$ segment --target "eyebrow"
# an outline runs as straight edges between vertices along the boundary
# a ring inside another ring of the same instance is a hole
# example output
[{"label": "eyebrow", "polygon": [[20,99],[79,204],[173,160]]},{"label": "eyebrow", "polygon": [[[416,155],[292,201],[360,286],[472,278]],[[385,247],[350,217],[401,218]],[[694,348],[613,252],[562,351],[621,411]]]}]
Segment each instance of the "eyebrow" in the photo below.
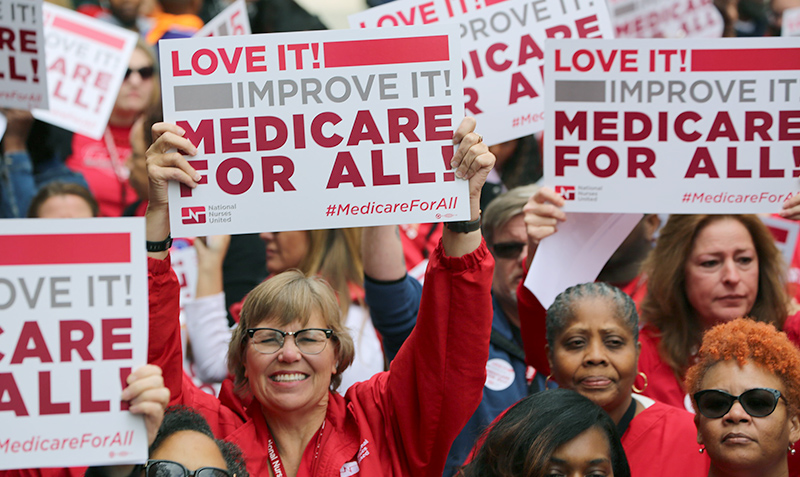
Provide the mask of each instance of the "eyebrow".
[{"label": "eyebrow", "polygon": [[[590,465],[597,465],[603,463],[610,463],[610,459],[606,458],[597,458],[599,459],[594,459],[587,462]],[[550,461],[557,464],[567,464],[567,461],[565,460],[554,457],[550,457]]]}]

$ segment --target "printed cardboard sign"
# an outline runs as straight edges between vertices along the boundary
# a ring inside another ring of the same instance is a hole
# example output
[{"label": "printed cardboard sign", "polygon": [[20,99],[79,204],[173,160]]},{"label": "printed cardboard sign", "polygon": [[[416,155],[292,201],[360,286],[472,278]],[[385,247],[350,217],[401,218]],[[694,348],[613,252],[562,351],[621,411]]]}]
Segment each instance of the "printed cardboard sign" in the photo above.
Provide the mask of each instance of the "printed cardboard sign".
[{"label": "printed cardboard sign", "polygon": [[0,2],[0,107],[30,110],[34,108],[47,108],[47,81],[45,70],[42,0],[14,0]]},{"label": "printed cardboard sign", "polygon": [[800,88],[796,82],[800,68],[800,39],[767,38],[727,39],[709,40],[611,40],[597,43],[579,40],[555,40],[548,43],[546,81],[545,182],[566,198],[565,210],[577,212],[658,213],[744,213],[777,212],[785,200],[800,191]]},{"label": "printed cardboard sign", "polygon": [[225,36],[232,35],[251,35],[251,29],[246,4],[244,0],[236,0],[227,7],[210,21],[200,30],[193,37]]},{"label": "printed cardboard sign", "polygon": [[456,26],[313,32],[169,40],[160,42],[164,120],[180,125],[200,151],[190,162],[204,176],[195,190],[173,183],[170,189],[171,224],[173,236],[194,236],[230,233],[312,229],[469,219],[467,183],[448,171],[453,152],[452,135],[463,116],[462,88],[459,73],[459,49]]},{"label": "printed cardboard sign", "polygon": [[0,249],[14,252],[0,254],[0,470],[10,469],[141,463],[147,459],[147,437],[143,419],[128,412],[128,404],[120,401],[123,384],[132,370],[146,363],[148,331],[147,272],[144,244],[144,223],[142,218],[110,219],[5,219],[0,230]]},{"label": "printed cardboard sign", "polygon": [[47,78],[49,110],[36,109],[32,112],[36,118],[74,132],[99,140],[105,131],[111,112],[128,66],[128,62],[138,37],[136,33],[45,2],[44,7],[44,29],[47,66],[46,72]]},{"label": "printed cardboard sign", "polygon": [[782,37],[796,37],[800,36],[800,7],[787,9],[782,13],[781,34]]},{"label": "printed cardboard sign", "polygon": [[461,37],[462,71],[466,113],[476,117],[485,141],[489,144],[495,144],[526,136],[544,129],[544,105],[542,73],[544,66],[544,43],[546,38],[612,38],[612,28],[605,2],[596,0],[580,0],[565,2],[558,0],[453,1],[443,0],[402,0],[386,4],[349,16],[351,27],[367,28],[403,25],[418,25],[434,23],[457,24]]},{"label": "printed cardboard sign", "polygon": [[614,28],[614,38],[718,38],[722,36],[724,27],[722,15],[711,0],[609,0],[608,4]]}]

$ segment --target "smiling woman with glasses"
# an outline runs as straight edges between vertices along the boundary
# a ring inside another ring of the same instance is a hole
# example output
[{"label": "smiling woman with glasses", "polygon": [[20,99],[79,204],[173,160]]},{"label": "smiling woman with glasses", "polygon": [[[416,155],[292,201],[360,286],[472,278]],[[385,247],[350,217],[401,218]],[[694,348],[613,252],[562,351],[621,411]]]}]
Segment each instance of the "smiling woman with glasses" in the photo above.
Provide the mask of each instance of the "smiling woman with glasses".
[{"label": "smiling woman with glasses", "polygon": [[688,370],[686,386],[690,393],[696,414],[695,420],[701,452],[707,452],[711,460],[710,477],[777,477],[790,475],[787,455],[795,455],[795,444],[800,438],[800,352],[788,339],[784,333],[779,332],[771,325],[742,318],[714,327],[704,335],[696,364]]}]

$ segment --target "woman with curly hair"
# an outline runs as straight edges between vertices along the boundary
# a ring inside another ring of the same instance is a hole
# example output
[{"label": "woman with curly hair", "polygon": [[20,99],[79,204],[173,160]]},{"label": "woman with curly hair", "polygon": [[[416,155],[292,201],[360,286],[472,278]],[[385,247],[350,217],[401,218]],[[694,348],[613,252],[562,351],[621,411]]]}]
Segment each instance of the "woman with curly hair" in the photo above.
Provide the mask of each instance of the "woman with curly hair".
[{"label": "woman with curly hair", "polygon": [[692,398],[692,404],[697,413],[695,419],[701,452],[707,452],[711,460],[710,477],[777,477],[789,475],[787,453],[795,455],[794,445],[800,438],[800,352],[783,333],[777,331],[772,325],[745,319],[738,319],[716,326],[705,334],[696,363],[688,370],[686,384]]}]

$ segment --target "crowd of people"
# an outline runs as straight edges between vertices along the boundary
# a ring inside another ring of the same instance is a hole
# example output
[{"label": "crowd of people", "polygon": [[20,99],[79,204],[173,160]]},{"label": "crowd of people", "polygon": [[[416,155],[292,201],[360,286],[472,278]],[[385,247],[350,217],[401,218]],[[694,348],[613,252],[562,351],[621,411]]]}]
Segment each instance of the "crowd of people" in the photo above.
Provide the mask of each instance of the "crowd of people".
[{"label": "crowd of people", "polygon": [[[191,0],[111,0],[106,4],[76,4],[78,11],[140,34],[102,139],[96,140],[34,120],[29,111],[1,110],[9,123],[0,144],[0,217],[65,218],[144,216],[148,243],[149,321],[148,364],[130,374],[122,396],[145,421],[150,445],[148,462],[135,466],[1,470],[0,476],[189,476],[207,477],[286,476],[604,476],[771,477],[800,476],[795,444],[800,438],[800,307],[787,277],[787,264],[764,223],[757,215],[645,215],[608,261],[595,282],[568,287],[547,308],[522,284],[540,242],[554,235],[567,216],[562,195],[535,182],[542,176],[541,143],[533,136],[488,146],[473,118],[465,118],[454,131],[453,169],[468,182],[470,217],[464,222],[275,232],[193,238],[197,272],[186,300],[173,270],[167,184],[172,181],[194,188],[200,179],[189,161],[198,151],[179,126],[162,122],[156,44],[162,38],[189,37],[224,7],[224,2]],[[293,0],[258,0],[247,4],[254,33],[326,28]],[[774,35],[780,28],[780,15],[794,0],[759,1],[717,1],[731,36],[749,22]],[[800,195],[773,212],[784,220],[800,220]]]}]

